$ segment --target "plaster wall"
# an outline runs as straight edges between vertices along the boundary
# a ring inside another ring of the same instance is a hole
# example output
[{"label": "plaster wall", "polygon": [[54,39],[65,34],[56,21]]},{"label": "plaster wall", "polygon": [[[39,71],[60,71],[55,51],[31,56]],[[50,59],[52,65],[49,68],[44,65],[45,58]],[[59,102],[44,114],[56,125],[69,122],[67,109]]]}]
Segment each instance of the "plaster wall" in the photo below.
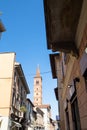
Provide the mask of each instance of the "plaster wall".
[{"label": "plaster wall", "polygon": [[4,53],[0,54],[0,114],[3,116],[8,116],[9,114],[10,106],[11,98],[12,84],[13,79],[14,65],[15,54],[13,53],[5,53],[3,54]]}]

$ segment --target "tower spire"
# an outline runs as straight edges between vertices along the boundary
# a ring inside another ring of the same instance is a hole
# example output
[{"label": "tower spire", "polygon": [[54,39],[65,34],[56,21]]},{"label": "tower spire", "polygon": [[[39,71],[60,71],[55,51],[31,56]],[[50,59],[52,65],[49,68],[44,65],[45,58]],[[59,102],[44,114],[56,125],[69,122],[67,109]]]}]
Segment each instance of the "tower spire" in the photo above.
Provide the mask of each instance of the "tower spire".
[{"label": "tower spire", "polygon": [[40,68],[38,63],[36,73],[36,77],[39,77],[40,75]]},{"label": "tower spire", "polygon": [[40,69],[38,64],[36,71],[36,74],[34,78],[34,104],[35,106],[43,104],[42,103],[42,78],[40,74]]}]

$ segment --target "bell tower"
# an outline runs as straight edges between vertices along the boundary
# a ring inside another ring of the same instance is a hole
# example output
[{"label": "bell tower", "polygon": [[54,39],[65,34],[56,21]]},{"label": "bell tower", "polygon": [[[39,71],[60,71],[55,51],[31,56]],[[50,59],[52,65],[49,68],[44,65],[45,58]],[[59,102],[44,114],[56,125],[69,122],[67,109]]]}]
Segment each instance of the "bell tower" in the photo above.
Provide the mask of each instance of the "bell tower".
[{"label": "bell tower", "polygon": [[36,72],[36,76],[34,78],[34,104],[35,106],[42,105],[42,78],[40,74],[40,69],[38,65]]}]

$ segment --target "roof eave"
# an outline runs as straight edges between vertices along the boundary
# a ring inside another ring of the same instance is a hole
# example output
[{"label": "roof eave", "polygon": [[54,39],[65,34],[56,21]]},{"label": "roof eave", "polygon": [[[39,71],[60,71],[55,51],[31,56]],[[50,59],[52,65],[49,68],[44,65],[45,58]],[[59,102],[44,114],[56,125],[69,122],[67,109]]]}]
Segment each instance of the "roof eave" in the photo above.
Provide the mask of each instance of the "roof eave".
[{"label": "roof eave", "polygon": [[[76,0],[70,1],[60,0],[62,1],[58,0],[55,0],[55,3],[54,0],[44,0],[44,7],[45,21],[46,31],[47,43],[47,47],[48,49],[52,49],[52,51],[61,51],[67,53],[71,53],[75,56],[78,57],[78,50],[76,46],[75,40],[75,36],[77,28],[79,21],[81,11],[83,0]],[[78,4],[79,2],[79,6]]]},{"label": "roof eave", "polygon": [[27,82],[25,78],[25,76],[23,72],[22,67],[20,63],[16,64],[15,65],[15,66],[17,69],[20,75],[20,77],[24,84],[25,88],[27,92],[28,95],[30,92]]}]

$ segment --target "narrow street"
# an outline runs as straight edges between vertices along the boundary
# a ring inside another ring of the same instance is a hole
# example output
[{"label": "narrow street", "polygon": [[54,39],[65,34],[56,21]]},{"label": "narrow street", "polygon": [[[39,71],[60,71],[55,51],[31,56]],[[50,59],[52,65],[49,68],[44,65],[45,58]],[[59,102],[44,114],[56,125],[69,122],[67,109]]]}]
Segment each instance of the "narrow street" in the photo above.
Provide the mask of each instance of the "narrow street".
[{"label": "narrow street", "polygon": [[2,0],[4,1],[0,1],[0,35],[1,41],[0,60],[0,130],[87,130],[87,0],[42,0],[16,1],[8,1]]}]

